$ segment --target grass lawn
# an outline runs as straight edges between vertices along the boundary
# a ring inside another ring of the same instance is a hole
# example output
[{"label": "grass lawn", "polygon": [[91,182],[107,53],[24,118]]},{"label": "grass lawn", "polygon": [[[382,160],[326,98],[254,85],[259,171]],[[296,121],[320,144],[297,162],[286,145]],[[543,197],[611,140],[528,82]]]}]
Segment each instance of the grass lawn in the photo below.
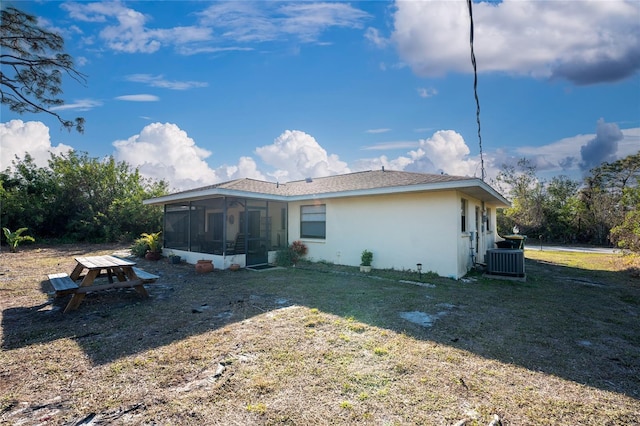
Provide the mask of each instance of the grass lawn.
[{"label": "grass lawn", "polygon": [[365,276],[355,268],[334,265],[303,263],[294,268],[259,271],[217,271],[199,276],[192,265],[138,259],[138,266],[161,277],[147,288],[151,298],[141,299],[135,291],[120,289],[89,294],[76,312],[62,314],[69,297],[52,299],[46,274],[72,271],[75,256],[110,254],[124,247],[90,245],[86,246],[26,247],[17,253],[0,253],[1,350],[0,355],[0,423],[23,425],[155,424],[288,425],[362,424],[381,425],[486,425],[499,418],[503,425],[577,424],[610,425],[640,424],[640,283],[638,258],[619,255],[527,251],[526,282],[488,279],[474,273],[459,281],[400,271],[375,271]]}]

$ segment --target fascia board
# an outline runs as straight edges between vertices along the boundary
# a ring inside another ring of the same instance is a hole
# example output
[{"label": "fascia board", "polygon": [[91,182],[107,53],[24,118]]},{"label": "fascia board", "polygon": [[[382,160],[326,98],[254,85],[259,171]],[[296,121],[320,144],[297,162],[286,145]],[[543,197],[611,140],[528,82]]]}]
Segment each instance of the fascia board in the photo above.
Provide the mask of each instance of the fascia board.
[{"label": "fascia board", "polygon": [[283,196],[245,191],[232,190],[216,188],[208,189],[186,193],[181,193],[159,197],[151,199],[143,200],[143,204],[148,205],[163,205],[177,202],[198,200],[215,196],[221,197],[225,196],[257,199],[287,202],[288,198]]},{"label": "fascia board", "polygon": [[310,194],[291,196],[286,199],[289,201],[299,201],[314,200],[326,198],[337,198],[382,195],[402,193],[439,191],[448,190],[463,190],[467,188],[477,187],[487,193],[488,199],[492,199],[499,204],[503,204],[508,207],[510,204],[507,200],[485,183],[478,180],[466,180],[464,181],[457,181],[401,186],[387,187],[362,190],[345,191]]},{"label": "fascia board", "polygon": [[[481,189],[487,193],[496,203],[501,204],[505,207],[511,207],[511,203],[499,193],[494,189],[483,181],[478,180],[476,181],[464,181],[464,185],[460,185],[460,189],[463,190],[464,188],[477,187]],[[490,200],[484,199],[481,201],[488,201]]]}]

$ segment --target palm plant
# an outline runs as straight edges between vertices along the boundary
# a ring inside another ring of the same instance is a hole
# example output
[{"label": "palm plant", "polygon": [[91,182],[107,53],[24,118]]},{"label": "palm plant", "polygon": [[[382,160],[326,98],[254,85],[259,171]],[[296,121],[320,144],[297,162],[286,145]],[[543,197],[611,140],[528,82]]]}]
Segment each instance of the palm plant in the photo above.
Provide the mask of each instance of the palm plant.
[{"label": "palm plant", "polygon": [[26,235],[20,235],[24,232],[29,228],[24,227],[19,229],[12,233],[8,228],[4,227],[3,230],[5,236],[11,252],[17,252],[17,248],[19,244],[26,241],[35,242],[35,240],[33,237]]},{"label": "palm plant", "polygon": [[161,243],[160,238],[161,231],[154,233],[141,233],[141,240],[146,243],[150,252],[159,252],[161,247]]}]

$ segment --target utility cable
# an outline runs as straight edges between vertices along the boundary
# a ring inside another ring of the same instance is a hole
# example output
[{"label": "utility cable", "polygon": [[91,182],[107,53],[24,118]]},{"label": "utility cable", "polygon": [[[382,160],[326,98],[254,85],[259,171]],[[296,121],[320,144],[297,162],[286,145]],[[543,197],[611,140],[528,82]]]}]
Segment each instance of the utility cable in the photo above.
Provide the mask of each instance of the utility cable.
[{"label": "utility cable", "polygon": [[485,181],[485,170],[484,165],[482,144],[480,114],[480,106],[477,88],[478,85],[477,68],[476,60],[474,50],[474,28],[472,8],[472,0],[467,0],[470,22],[470,38],[471,58],[474,74],[474,95],[477,107],[476,112],[476,119],[478,127],[478,133],[481,167],[481,180]]}]

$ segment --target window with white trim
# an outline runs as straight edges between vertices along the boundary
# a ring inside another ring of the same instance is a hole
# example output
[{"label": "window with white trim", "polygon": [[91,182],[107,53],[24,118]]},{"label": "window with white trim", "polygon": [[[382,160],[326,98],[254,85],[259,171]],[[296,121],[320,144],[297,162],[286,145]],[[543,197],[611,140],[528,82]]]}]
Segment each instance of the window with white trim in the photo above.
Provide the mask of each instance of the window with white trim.
[{"label": "window with white trim", "polygon": [[323,205],[311,205],[301,206],[300,225],[300,234],[301,238],[311,238],[322,239],[326,238],[326,205],[322,204]]}]

